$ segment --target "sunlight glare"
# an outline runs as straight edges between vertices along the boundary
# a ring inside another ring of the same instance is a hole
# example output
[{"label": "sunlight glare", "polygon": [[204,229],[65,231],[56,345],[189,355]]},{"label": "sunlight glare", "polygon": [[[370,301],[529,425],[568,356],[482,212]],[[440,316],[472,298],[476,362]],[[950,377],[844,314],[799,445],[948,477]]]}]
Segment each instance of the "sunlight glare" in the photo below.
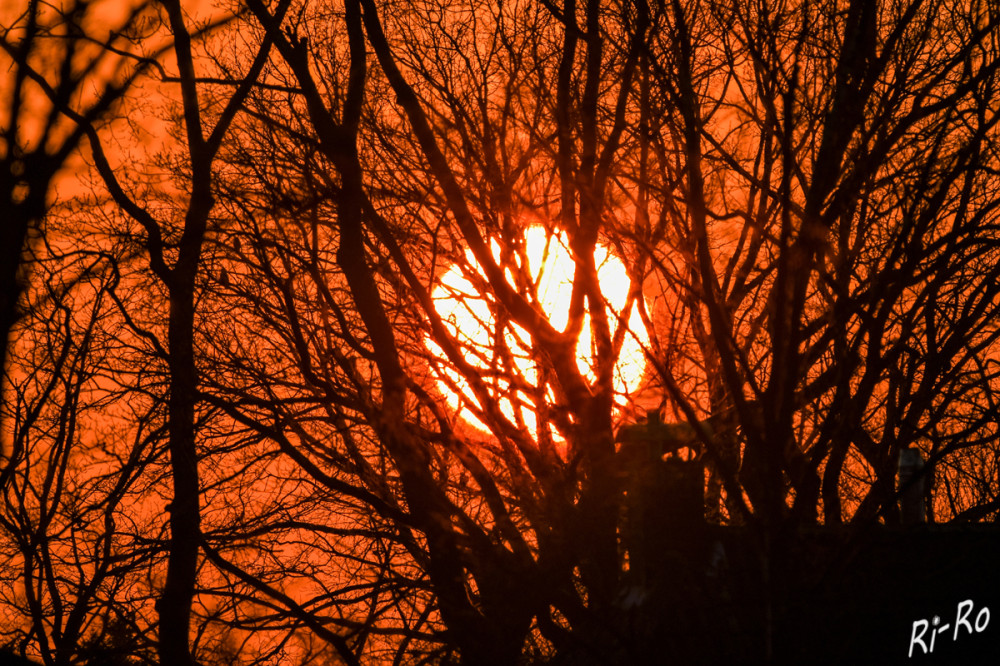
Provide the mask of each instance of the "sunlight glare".
[{"label": "sunlight glare", "polygon": [[[497,327],[491,298],[480,294],[466,275],[467,270],[482,274],[471,252],[466,251],[466,266],[456,264],[446,272],[432,293],[433,305],[467,361],[478,370],[504,415],[537,437],[535,399],[529,392],[538,385],[538,370],[530,352],[530,337],[524,329],[512,323],[503,328],[503,345],[497,345]],[[562,331],[567,327],[575,266],[563,232],[550,236],[543,226],[535,225],[526,230],[524,240],[527,273],[537,288],[538,303],[554,327]],[[620,406],[639,388],[645,367],[643,348],[647,341],[647,335],[637,308],[633,305],[615,371],[615,403]],[[482,432],[489,430],[474,413],[481,409],[468,384],[447,362],[443,350],[428,338],[428,348],[442,362],[435,365],[438,386],[450,407],[461,415],[463,420]],[[627,306],[630,282],[625,265],[605,247],[597,245],[595,257],[601,289],[607,302],[612,335],[619,324],[619,315]],[[585,318],[577,344],[577,366],[590,382],[594,381],[592,336],[589,313]],[[491,247],[494,258],[500,262],[500,246],[494,242]],[[554,399],[550,388],[545,398],[550,404]],[[508,268],[507,279],[514,284],[513,273]]]}]

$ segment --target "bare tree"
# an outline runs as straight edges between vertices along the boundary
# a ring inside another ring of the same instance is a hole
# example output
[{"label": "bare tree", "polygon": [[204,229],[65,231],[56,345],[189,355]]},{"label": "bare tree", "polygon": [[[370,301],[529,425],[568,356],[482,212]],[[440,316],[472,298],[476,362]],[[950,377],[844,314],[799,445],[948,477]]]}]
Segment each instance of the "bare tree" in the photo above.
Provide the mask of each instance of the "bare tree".
[{"label": "bare tree", "polygon": [[[513,597],[549,640],[559,643],[563,616],[580,636],[610,626],[623,582],[613,371],[626,327],[608,317],[592,257],[599,239],[631,259],[634,297],[646,315],[650,360],[663,409],[691,426],[711,470],[709,515],[716,521],[746,522],[763,535],[763,569],[777,577],[783,560],[767,555],[793,525],[896,519],[895,471],[900,449],[917,445],[934,465],[995,446],[993,398],[995,206],[991,197],[995,121],[987,102],[996,95],[995,18],[985,5],[972,7],[956,22],[938,3],[787,5],[692,2],[548,7],[514,17],[499,6],[423,7],[432,17],[367,3],[346,5],[339,57],[350,77],[309,64],[323,59],[300,23],[278,49],[303,90],[299,117],[307,115],[316,139],[303,141],[306,191],[336,175],[328,190],[339,208],[328,212],[307,196],[295,199],[299,216],[314,208],[337,235],[337,270],[346,283],[329,297],[350,303],[338,327],[344,353],[372,361],[375,413],[363,417],[398,472],[409,509],[425,516],[432,581],[442,618],[469,662],[487,658],[476,645],[512,645],[523,628],[492,644],[483,635],[515,617]],[[464,266],[474,288],[488,297],[496,333],[480,342],[497,360],[514,355],[502,331],[516,324],[525,333],[542,378],[532,409],[567,440],[568,457],[547,456],[545,441],[497,407],[520,384],[501,359],[487,371],[506,377],[493,385],[467,358],[432,303],[431,293],[448,260],[460,263],[466,247],[475,259]],[[567,328],[555,329],[518,266],[519,240],[528,216],[563,227],[576,264]],[[436,407],[419,363],[452,368],[494,443],[484,442]],[[427,474],[435,455],[450,455],[452,469],[503,481],[494,503],[484,480],[476,531],[446,479]],[[571,353],[587,312],[591,316],[594,378],[584,377]],[[509,562],[506,602],[490,607],[491,560]],[[418,441],[443,442],[434,454],[400,436],[406,422],[433,424]],[[311,372],[311,336],[294,334],[296,352]],[[992,512],[994,499],[964,496],[977,507],[968,516]],[[417,330],[434,339],[444,358],[426,354]],[[263,6],[253,7],[259,19],[279,34]],[[970,468],[967,494],[980,486]],[[931,46],[945,34],[948,50]],[[363,336],[344,326],[358,320]]]},{"label": "bare tree", "polygon": [[[82,254],[95,263],[105,263],[110,255],[78,250],[68,253],[41,241],[37,249],[48,249],[46,260],[33,259],[36,277],[48,278],[26,291],[27,314],[17,323],[10,364],[10,391],[14,412],[12,438],[17,456],[8,460],[9,481],[4,487],[0,524],[3,534],[5,595],[4,643],[53,665],[126,659],[120,663],[149,663],[153,643],[148,611],[153,606],[141,572],[155,560],[155,541],[143,536],[148,530],[142,510],[142,482],[153,454],[146,438],[156,433],[124,422],[108,423],[108,409],[123,393],[108,386],[109,378],[122,371],[114,328],[105,323],[113,317],[114,274],[79,281],[69,293],[62,292],[61,273]],[[138,407],[135,395],[128,397]]]},{"label": "bare tree", "polygon": [[[221,34],[195,29],[176,2],[161,10],[177,65],[159,90],[174,114],[168,166],[178,187],[155,196],[150,173],[111,168],[99,133],[84,122],[97,168],[119,209],[132,218],[148,270],[119,295],[119,317],[159,364],[169,469],[159,481],[170,486],[168,562],[158,606],[161,662],[188,663],[212,649],[218,662],[277,659],[508,664],[522,660],[621,663],[653,662],[661,648],[680,660],[752,654],[774,659],[793,622],[799,531],[822,523],[861,539],[874,524],[898,522],[896,470],[904,448],[922,451],[928,504],[934,521],[996,520],[997,510],[997,117],[998,17],[989,3],[909,2],[549,1],[393,4],[359,0],[318,5],[251,0],[238,18],[251,47],[225,55]],[[747,535],[746,575],[761,596],[741,610],[714,555],[733,532]],[[547,303],[544,257],[568,256],[564,302]],[[640,388],[618,382],[629,344],[641,346],[646,366]],[[623,262],[624,298],[601,273],[609,255]]]},{"label": "bare tree", "polygon": [[134,57],[145,8],[144,2],[127,11],[119,24],[110,24],[96,15],[88,1],[54,4],[32,1],[5,7],[0,22],[0,49],[5,74],[0,87],[5,102],[0,127],[4,140],[0,152],[0,202],[5,212],[0,229],[3,258],[0,270],[0,333],[3,339],[0,368],[4,368],[12,330],[20,314],[20,299],[30,268],[26,258],[43,233],[42,221],[53,197],[53,185],[61,171],[73,163],[85,131],[67,116],[64,106],[86,123],[95,126],[105,121],[125,92],[147,66]]},{"label": "bare tree", "polygon": [[267,58],[270,44],[265,40],[245,77],[232,83],[236,91],[221,103],[216,113],[206,114],[201,105],[201,83],[196,72],[194,40],[207,33],[217,18],[192,29],[179,2],[164,3],[157,15],[170,40],[170,49],[177,71],[163,80],[165,85],[176,85],[180,119],[183,168],[188,177],[187,194],[180,210],[167,209],[168,215],[176,214],[177,218],[161,219],[126,190],[108,159],[101,138],[90,119],[69,109],[56,95],[50,95],[60,111],[76,123],[77,131],[88,137],[95,166],[115,204],[141,228],[150,271],[163,286],[168,311],[165,341],[156,341],[156,351],[164,357],[168,379],[166,417],[172,499],[165,508],[169,515],[170,533],[166,576],[158,603],[158,647],[162,663],[193,664],[190,649],[190,615],[197,575],[200,534],[200,493],[196,423],[198,377],[194,344],[196,288],[204,240],[212,207],[213,162],[227,130]]}]

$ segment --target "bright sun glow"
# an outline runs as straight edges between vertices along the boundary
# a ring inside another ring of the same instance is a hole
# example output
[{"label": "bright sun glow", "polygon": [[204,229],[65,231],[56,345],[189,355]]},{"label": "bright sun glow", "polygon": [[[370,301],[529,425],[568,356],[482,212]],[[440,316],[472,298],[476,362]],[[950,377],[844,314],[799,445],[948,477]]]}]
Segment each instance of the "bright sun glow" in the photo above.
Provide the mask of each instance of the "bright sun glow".
[{"label": "bright sun glow", "polygon": [[[503,344],[498,344],[497,324],[490,301],[477,290],[466,276],[470,271],[481,272],[471,252],[467,250],[465,267],[456,264],[444,275],[432,294],[435,308],[448,330],[458,343],[464,358],[478,370],[504,415],[533,434],[537,434],[536,401],[538,397],[539,371],[530,353],[530,336],[520,326],[510,323],[503,328]],[[568,249],[565,234],[549,235],[542,226],[532,226],[525,232],[524,257],[527,262],[526,273],[537,287],[538,302],[554,327],[563,331],[567,326],[575,265]],[[642,348],[648,339],[637,308],[633,306],[615,372],[616,403],[622,405],[639,386],[646,365]],[[628,300],[630,282],[623,262],[601,245],[594,252],[602,292],[606,300],[613,334]],[[444,362],[436,367],[438,385],[450,406],[461,414],[463,419],[478,429],[488,430],[475,413],[480,407],[467,383]],[[578,369],[592,382],[595,378],[592,365],[593,348],[589,316],[587,314],[577,344]],[[444,352],[429,339],[428,345],[435,357],[444,360]],[[500,262],[500,248],[495,242],[492,246],[494,258]],[[549,388],[545,400],[551,404],[553,395]],[[516,257],[515,262],[520,267],[523,259]],[[508,270],[508,278],[513,284],[513,274]]]}]

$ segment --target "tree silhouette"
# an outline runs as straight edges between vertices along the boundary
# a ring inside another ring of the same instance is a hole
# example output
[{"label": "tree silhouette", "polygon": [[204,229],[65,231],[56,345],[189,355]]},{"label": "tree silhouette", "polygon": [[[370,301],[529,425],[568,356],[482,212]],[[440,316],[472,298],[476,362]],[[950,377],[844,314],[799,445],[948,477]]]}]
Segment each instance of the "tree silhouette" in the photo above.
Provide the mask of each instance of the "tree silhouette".
[{"label": "tree silhouette", "polygon": [[[20,316],[21,295],[32,265],[32,250],[44,235],[43,220],[53,198],[52,184],[78,158],[75,154],[86,133],[85,128],[105,122],[130,86],[149,64],[139,59],[136,47],[145,5],[139,2],[116,23],[100,19],[87,1],[51,5],[32,0],[23,6],[5,7],[0,29],[0,48],[6,73],[0,85],[5,103],[0,128],[4,139],[0,155],[0,193],[4,214],[0,229],[3,260],[0,264],[0,334],[4,343],[0,355],[0,367],[5,367],[11,336]],[[14,459],[18,452],[4,452]],[[8,416],[0,409],[0,421]]]},{"label": "tree silhouette", "polygon": [[[177,2],[163,5],[175,76],[158,89],[170,134],[160,159],[167,186],[150,170],[111,169],[105,135],[79,118],[113,205],[103,217],[92,207],[79,217],[132,249],[106,265],[134,273],[114,288],[118,340],[135,343],[136,397],[156,406],[144,426],[153,451],[136,472],[170,489],[169,538],[150,542],[158,557],[127,565],[159,576],[157,642],[161,663],[339,660],[489,664],[528,662],[611,663],[786,657],[804,570],[820,559],[803,534],[847,534],[848,553],[879,525],[899,525],[897,472],[901,451],[917,449],[925,461],[921,487],[933,522],[996,521],[998,237],[997,222],[998,15],[987,2],[747,2],[732,0],[395,4],[361,0],[321,5],[251,0],[232,15],[244,45],[227,48],[236,30],[200,31]],[[539,227],[572,258],[567,302],[547,305],[537,252],[525,239]],[[646,366],[641,387],[625,395],[616,379],[626,342],[642,344]],[[622,259],[628,279],[626,306],[614,306],[599,264],[603,251]],[[154,629],[149,616],[123,634],[133,637]],[[480,317],[475,326],[455,319],[462,307]],[[23,337],[24,350],[58,343]],[[736,554],[727,544],[737,537],[750,553]],[[139,225],[122,234],[123,214]]]}]

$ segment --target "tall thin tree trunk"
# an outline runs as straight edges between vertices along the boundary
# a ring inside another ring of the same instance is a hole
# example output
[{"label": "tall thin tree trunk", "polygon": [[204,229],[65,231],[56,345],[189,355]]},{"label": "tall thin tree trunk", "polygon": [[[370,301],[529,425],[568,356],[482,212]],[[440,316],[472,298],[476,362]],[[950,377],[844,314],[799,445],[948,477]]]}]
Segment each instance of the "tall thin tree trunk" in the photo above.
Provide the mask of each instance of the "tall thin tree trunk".
[{"label": "tall thin tree trunk", "polygon": [[170,286],[169,356],[170,388],[168,427],[170,463],[173,488],[173,499],[169,507],[170,532],[167,575],[158,607],[160,619],[159,641],[161,665],[194,663],[189,648],[190,616],[196,581],[200,533],[199,479],[195,427],[195,393],[198,384],[194,358],[193,330],[194,324],[193,274],[187,274]]}]

